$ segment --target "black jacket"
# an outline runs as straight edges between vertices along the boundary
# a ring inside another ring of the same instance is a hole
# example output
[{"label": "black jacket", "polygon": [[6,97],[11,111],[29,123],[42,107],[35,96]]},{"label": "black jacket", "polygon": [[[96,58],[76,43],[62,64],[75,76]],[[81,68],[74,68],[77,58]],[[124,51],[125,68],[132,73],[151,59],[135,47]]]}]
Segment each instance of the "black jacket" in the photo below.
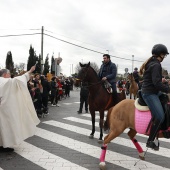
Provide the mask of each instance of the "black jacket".
[{"label": "black jacket", "polygon": [[136,82],[138,83],[139,81],[139,76],[138,71],[134,71],[133,74],[133,76]]},{"label": "black jacket", "polygon": [[49,94],[50,89],[51,91],[50,83],[46,80],[45,79],[41,81],[42,87],[43,87],[43,91],[42,96],[48,96]]},{"label": "black jacket", "polygon": [[160,63],[157,59],[153,57],[146,65],[145,67],[145,71],[143,77],[142,92],[145,93],[152,93],[156,94],[160,91],[168,93],[169,91],[169,87],[164,85],[162,82],[162,68]]},{"label": "black jacket", "polygon": [[82,97],[87,98],[89,94],[88,85],[87,83],[83,83],[81,84],[80,97]]}]

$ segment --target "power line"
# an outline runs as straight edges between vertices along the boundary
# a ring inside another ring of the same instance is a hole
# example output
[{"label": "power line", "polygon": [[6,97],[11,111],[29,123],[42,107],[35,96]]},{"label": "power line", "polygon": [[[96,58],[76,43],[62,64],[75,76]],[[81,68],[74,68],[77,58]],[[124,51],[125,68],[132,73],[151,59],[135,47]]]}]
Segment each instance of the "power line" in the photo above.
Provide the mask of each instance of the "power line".
[{"label": "power line", "polygon": [[[58,34],[54,32],[45,29],[45,31],[49,32],[50,33],[65,37],[65,38],[68,38],[73,40],[81,42],[81,43],[87,44],[98,48],[100,48],[105,50],[108,51],[108,54],[109,54],[109,50],[106,50],[106,48],[100,47],[94,44],[91,44],[92,43],[84,42],[70,37],[68,37],[64,35]],[[126,58],[117,57],[125,60],[131,60],[131,59],[126,59]],[[137,62],[144,62],[144,61],[140,61],[140,60],[133,60],[133,61],[137,61]],[[112,57],[115,57],[115,56],[112,56]],[[126,52],[126,53],[128,53]],[[121,51],[122,52],[122,51]],[[111,55],[110,55],[111,56]]]},{"label": "power line", "polygon": [[20,36],[24,36],[33,35],[42,34],[40,33],[32,33],[28,34],[20,34],[6,35],[0,35],[0,37],[3,37],[1,38],[5,37],[9,37]]},{"label": "power line", "polygon": [[[103,53],[98,51],[85,47],[72,43],[65,40],[63,40],[61,39],[45,33],[43,34],[45,35],[58,40],[69,44],[72,45],[76,46],[80,48],[81,48],[94,52],[101,54],[105,54]],[[132,59],[122,58],[124,57],[119,57],[111,55],[110,56],[115,58],[127,60],[132,61]],[[140,62],[144,62],[145,61],[133,60],[134,61]]]},{"label": "power line", "polygon": [[62,36],[66,38],[72,39],[73,40],[78,41],[82,43],[88,44],[92,46],[106,50],[106,48],[100,47],[94,44],[89,43],[78,40],[70,37],[64,36],[66,35],[57,34],[51,31],[47,30],[44,31],[46,31],[57,35]]},{"label": "power line", "polygon": [[13,29],[15,28],[11,29],[7,29],[3,28],[5,29],[1,28],[0,30],[6,30],[4,31],[9,30],[42,30],[40,29],[30,29],[32,28],[28,29]]},{"label": "power line", "polygon": [[[63,40],[61,39],[48,34],[44,33],[44,35],[48,36],[57,40],[67,43],[71,45],[76,46],[80,48],[82,48],[86,50],[101,54],[103,55],[104,53],[91,49],[80,45],[78,45],[74,43],[68,42],[70,41]],[[6,37],[23,36],[27,36],[34,35],[39,35],[42,33],[32,33],[28,34],[20,34],[6,35],[0,35],[0,37],[3,37],[1,38]],[[123,58],[124,57],[119,57],[111,55],[110,54],[111,57],[125,60],[132,61],[131,59]],[[139,62],[143,62],[145,61],[134,60],[133,61]]]}]

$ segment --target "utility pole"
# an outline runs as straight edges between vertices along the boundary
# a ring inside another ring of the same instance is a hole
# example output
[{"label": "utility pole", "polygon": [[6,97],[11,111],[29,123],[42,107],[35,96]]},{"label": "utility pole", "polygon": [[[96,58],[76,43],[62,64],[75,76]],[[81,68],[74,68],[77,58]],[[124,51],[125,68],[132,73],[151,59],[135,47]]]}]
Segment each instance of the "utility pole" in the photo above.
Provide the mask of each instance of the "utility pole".
[{"label": "utility pole", "polygon": [[134,63],[134,55],[132,55],[132,71],[133,73]]},{"label": "utility pole", "polygon": [[44,31],[44,27],[42,25],[41,36],[41,75],[43,72],[43,63],[44,65],[43,58],[43,37]]}]

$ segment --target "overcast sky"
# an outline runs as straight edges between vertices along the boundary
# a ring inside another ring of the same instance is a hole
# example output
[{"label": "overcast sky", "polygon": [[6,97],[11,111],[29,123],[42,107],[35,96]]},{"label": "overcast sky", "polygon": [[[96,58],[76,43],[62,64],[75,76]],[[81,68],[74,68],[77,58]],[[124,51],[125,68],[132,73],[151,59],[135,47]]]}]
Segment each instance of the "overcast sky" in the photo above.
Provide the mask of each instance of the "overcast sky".
[{"label": "overcast sky", "polygon": [[[61,64],[62,71],[65,75],[69,76],[72,70],[70,69],[73,63],[73,69],[80,62],[95,62],[100,67],[103,56],[99,53],[107,53],[118,58],[112,57],[111,59],[118,67],[118,72],[123,73],[125,68],[128,68],[130,73],[132,70],[132,55],[134,55],[134,67],[140,67],[142,63],[138,61],[144,61],[151,56],[151,50],[154,44],[161,43],[166,45],[170,52],[170,40],[169,36],[170,30],[170,0],[31,0],[27,1],[19,0],[0,0],[0,36],[4,35],[19,34],[26,34],[41,33],[41,27],[44,25],[45,33],[54,37],[54,39],[44,34],[44,60],[48,53],[51,61],[52,53],[57,58],[59,53],[63,60]],[[0,37],[0,67],[5,66],[6,55],[8,51],[12,51],[13,60],[16,65],[22,62],[27,63],[30,45],[32,45],[38,56],[41,52],[41,35],[32,35],[30,36],[4,37]],[[170,72],[170,55],[162,62],[162,66]],[[55,39],[58,38],[71,43],[99,52],[98,53],[83,49]],[[121,59],[118,57],[129,59],[129,61]]]}]

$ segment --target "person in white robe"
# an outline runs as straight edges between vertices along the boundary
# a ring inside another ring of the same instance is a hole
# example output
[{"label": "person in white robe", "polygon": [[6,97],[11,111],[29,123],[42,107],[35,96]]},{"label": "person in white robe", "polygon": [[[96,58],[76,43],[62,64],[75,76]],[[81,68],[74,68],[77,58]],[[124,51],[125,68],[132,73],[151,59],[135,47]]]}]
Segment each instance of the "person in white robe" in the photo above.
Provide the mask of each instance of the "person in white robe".
[{"label": "person in white robe", "polygon": [[6,149],[6,151],[14,151],[13,147],[15,147],[21,143],[24,140],[34,135],[36,130],[36,124],[37,126],[40,122],[40,121],[37,116],[30,94],[27,87],[27,83],[30,78],[30,74],[35,70],[35,66],[33,66],[30,70],[21,76],[10,78],[10,74],[9,70],[5,69],[0,70],[0,149]]}]

